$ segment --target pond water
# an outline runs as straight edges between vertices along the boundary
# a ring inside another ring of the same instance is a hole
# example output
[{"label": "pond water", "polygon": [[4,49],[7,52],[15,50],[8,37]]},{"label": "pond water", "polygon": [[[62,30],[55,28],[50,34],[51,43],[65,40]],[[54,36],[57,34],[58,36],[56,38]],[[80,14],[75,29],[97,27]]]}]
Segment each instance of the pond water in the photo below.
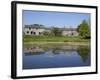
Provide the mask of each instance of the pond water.
[{"label": "pond water", "polygon": [[90,52],[90,46],[83,46],[73,45],[75,46],[69,45],[24,45],[23,50],[23,69],[33,69],[48,68],[52,68],[67,67],[78,67],[89,66],[91,65]]}]

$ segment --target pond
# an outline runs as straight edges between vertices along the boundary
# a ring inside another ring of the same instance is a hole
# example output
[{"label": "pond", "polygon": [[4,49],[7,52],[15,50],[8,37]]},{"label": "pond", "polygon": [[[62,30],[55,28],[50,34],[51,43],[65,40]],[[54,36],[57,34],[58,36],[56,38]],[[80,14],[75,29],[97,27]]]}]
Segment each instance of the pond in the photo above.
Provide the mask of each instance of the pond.
[{"label": "pond", "polygon": [[86,46],[72,45],[55,45],[57,44],[53,45],[42,45],[26,44],[28,45],[24,45],[23,48],[23,69],[34,69],[49,68],[53,68],[68,67],[77,67],[90,66],[91,64],[90,57],[91,59],[90,54],[90,46]]}]

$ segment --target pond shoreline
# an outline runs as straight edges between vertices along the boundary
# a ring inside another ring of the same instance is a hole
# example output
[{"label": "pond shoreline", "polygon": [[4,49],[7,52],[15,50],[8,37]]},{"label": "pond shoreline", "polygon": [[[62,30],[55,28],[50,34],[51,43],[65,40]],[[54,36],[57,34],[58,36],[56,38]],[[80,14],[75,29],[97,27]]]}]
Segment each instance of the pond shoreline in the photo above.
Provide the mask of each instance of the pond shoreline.
[{"label": "pond shoreline", "polygon": [[[77,42],[73,42],[67,43],[69,42],[42,42],[44,43],[40,42],[41,43],[37,42],[29,42],[31,43],[27,42],[29,43],[25,43],[25,46],[23,43],[23,69],[30,69],[45,68],[50,68],[57,67],[55,68],[60,67],[58,68],[63,67],[75,67],[86,66],[90,66],[91,64],[91,60],[90,45],[87,45],[85,41],[84,45],[83,43],[77,44],[80,42],[75,43]],[[71,45],[66,45],[69,44]]]},{"label": "pond shoreline", "polygon": [[63,44],[70,45],[81,45],[79,46],[83,45],[81,46],[90,45],[90,42],[24,42],[24,44],[29,44],[42,45],[47,44],[51,45],[55,44],[59,45]]}]

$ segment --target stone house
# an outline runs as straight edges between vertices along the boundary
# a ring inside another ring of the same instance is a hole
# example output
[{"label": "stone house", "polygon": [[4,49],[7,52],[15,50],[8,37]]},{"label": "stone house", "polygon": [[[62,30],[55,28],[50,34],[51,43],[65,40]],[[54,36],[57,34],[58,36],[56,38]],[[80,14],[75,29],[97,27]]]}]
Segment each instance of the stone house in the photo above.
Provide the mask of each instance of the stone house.
[{"label": "stone house", "polygon": [[[36,24],[32,24],[34,25],[25,25],[24,29],[23,27],[23,32],[25,35],[29,35],[33,36],[44,35],[42,34],[44,31],[49,32],[53,29],[51,28],[47,28],[42,25]],[[62,30],[62,35],[65,36],[78,36],[78,32],[77,32],[76,28],[58,28]]]},{"label": "stone house", "polygon": [[41,25],[25,25],[24,29],[23,30],[24,34],[27,35],[31,35],[35,36],[36,34],[36,36],[41,35],[43,34],[41,33],[45,31],[45,27]]},{"label": "stone house", "polygon": [[65,36],[78,36],[78,33],[76,28],[64,28],[62,31],[62,35]]}]

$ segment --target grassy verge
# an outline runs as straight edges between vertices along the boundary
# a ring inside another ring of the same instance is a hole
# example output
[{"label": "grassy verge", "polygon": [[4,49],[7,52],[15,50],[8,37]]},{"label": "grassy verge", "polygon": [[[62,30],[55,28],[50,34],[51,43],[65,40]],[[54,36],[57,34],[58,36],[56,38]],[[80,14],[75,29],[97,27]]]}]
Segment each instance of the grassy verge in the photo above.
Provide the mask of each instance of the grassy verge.
[{"label": "grassy verge", "polygon": [[88,39],[83,39],[79,37],[68,37],[60,36],[62,37],[49,36],[24,36],[23,40],[25,41],[23,42],[87,42],[91,40]]},{"label": "grassy verge", "polygon": [[27,43],[34,44],[64,44],[77,45],[86,45],[90,44],[90,39],[83,39],[79,37],[66,37],[62,36],[58,37],[52,36],[24,36],[23,40],[26,45]]},{"label": "grassy verge", "polygon": [[41,45],[80,45],[85,46],[86,45],[90,45],[90,43],[88,42],[24,42],[24,44],[28,44]]}]

